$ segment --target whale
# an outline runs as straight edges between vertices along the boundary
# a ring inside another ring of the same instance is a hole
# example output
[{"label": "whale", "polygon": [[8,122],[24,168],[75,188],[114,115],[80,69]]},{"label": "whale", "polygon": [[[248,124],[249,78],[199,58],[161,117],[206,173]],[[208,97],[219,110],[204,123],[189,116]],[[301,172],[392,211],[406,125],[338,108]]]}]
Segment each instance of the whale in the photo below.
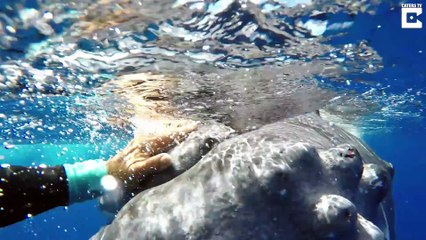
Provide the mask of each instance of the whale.
[{"label": "whale", "polygon": [[[144,189],[136,195],[121,208],[111,223],[98,231],[91,239],[95,240],[124,239],[355,239],[359,240],[376,239],[395,239],[394,222],[394,211],[392,195],[392,182],[394,170],[391,164],[381,159],[364,143],[358,138],[336,125],[323,119],[318,113],[307,113],[265,125],[255,130],[237,134],[227,127],[214,127],[209,135],[209,127],[202,127],[187,138],[173,156],[173,169],[159,186]],[[199,150],[207,144],[207,149]]]}]

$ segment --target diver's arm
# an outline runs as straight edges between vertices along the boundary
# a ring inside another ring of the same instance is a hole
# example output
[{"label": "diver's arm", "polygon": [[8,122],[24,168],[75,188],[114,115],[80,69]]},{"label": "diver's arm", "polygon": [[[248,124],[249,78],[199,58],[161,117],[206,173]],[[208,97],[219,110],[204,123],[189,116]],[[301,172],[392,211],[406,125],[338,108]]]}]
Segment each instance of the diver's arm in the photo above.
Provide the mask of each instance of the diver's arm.
[{"label": "diver's arm", "polygon": [[101,183],[103,177],[110,174],[114,171],[118,171],[117,167],[109,167],[111,161],[93,160],[90,160],[81,162],[52,167],[43,167],[39,166],[35,167],[11,166],[9,165],[0,167],[0,227],[9,225],[59,206],[66,206],[74,203],[92,199],[98,197],[102,194],[103,190]]},{"label": "diver's arm", "polygon": [[2,166],[0,169],[0,227],[12,224],[50,209],[59,206],[64,206],[68,205],[68,185],[65,170],[63,166],[49,167],[40,167]]},{"label": "diver's arm", "polygon": [[92,199],[100,196],[104,191],[101,181],[104,176],[111,175],[118,181],[123,182],[126,190],[131,190],[137,187],[145,177],[159,172],[171,165],[170,155],[162,153],[151,157],[132,158],[126,162],[119,154],[108,161],[96,160],[92,160],[59,166],[51,167],[44,167],[0,166],[0,228],[12,224],[59,206],[66,206],[74,203]]},{"label": "diver's arm", "polygon": [[104,176],[111,175],[116,180],[122,183],[125,191],[131,191],[138,187],[146,177],[151,177],[172,165],[170,155],[161,152],[186,137],[188,133],[194,130],[197,125],[177,125],[169,131],[157,136],[143,137],[137,137],[121,152],[108,161],[92,160],[53,167],[42,167],[0,166],[0,227],[6,226],[56,207],[63,206],[95,198],[101,195],[103,191],[101,181]]},{"label": "diver's arm", "polygon": [[100,196],[103,190],[101,183],[101,179],[108,174],[107,162],[100,160],[90,160],[81,162],[52,167],[43,167],[39,166],[35,167],[9,166],[0,167],[0,227],[9,225],[59,206],[66,206],[73,203],[93,199]]}]

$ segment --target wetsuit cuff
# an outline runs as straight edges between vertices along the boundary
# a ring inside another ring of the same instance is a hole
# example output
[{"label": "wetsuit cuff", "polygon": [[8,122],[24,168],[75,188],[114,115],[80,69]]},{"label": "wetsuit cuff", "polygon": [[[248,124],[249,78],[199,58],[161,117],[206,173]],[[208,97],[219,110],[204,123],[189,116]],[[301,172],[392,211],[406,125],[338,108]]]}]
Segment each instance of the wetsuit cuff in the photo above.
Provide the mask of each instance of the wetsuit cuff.
[{"label": "wetsuit cuff", "polygon": [[72,164],[63,164],[67,176],[69,193],[69,204],[95,198],[102,194],[103,188],[101,184],[101,180],[103,176],[107,175],[107,169],[106,162],[102,160],[87,160],[89,161],[80,162]]}]

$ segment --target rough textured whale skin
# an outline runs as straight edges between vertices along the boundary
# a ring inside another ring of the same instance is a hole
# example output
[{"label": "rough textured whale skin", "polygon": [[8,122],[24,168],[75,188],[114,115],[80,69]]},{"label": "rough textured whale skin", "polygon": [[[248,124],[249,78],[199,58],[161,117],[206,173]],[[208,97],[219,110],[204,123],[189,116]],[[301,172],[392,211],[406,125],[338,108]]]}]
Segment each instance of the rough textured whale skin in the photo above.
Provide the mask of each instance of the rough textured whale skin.
[{"label": "rough textured whale skin", "polygon": [[338,127],[323,120],[317,114],[308,114],[267,125],[254,131],[230,138],[221,143],[206,155],[193,167],[171,181],[143,192],[135,197],[122,208],[113,222],[98,232],[92,239],[289,239],[394,239],[391,187],[393,172],[392,166],[378,158],[371,150],[355,137]]}]

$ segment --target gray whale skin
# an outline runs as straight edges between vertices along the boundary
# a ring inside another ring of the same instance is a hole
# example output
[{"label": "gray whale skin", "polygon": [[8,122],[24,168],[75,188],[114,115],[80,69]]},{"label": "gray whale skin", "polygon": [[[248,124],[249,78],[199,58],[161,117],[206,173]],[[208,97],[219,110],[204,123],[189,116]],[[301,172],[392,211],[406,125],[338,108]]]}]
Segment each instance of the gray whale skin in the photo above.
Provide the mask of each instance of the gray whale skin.
[{"label": "gray whale skin", "polygon": [[[108,240],[113,239],[285,239],[343,239],[347,240],[394,239],[394,219],[391,186],[393,171],[392,165],[380,159],[364,144],[354,136],[312,113],[270,124],[254,131],[231,137],[221,142],[197,162],[189,158],[193,163],[186,166],[188,170],[166,183],[138,194],[121,209],[112,223],[99,231],[92,239]],[[230,133],[229,128],[216,126],[212,135],[222,138]],[[202,136],[208,137],[208,127],[202,127],[185,141]],[[185,158],[176,157],[185,164]],[[183,164],[176,162],[176,166]]]}]

